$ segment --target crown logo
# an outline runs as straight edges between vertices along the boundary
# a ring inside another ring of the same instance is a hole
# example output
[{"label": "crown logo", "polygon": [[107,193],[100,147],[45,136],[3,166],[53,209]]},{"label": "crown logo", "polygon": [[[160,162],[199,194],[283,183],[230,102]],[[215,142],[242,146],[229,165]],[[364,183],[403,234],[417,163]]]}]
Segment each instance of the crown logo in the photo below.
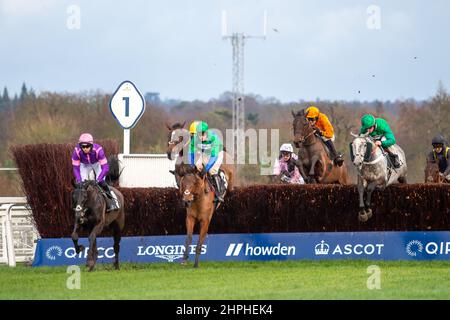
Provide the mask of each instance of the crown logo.
[{"label": "crown logo", "polygon": [[329,251],[329,245],[324,242],[324,240],[323,239],[320,243],[315,246],[315,254],[318,255],[327,255]]}]

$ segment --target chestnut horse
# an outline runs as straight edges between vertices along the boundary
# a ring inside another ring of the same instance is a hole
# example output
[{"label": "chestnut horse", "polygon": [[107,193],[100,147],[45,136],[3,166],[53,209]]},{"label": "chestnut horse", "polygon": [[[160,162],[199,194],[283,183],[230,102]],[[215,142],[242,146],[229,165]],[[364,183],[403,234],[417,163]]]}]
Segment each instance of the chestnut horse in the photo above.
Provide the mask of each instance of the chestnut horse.
[{"label": "chestnut horse", "polygon": [[192,240],[193,231],[195,224],[199,223],[200,225],[199,237],[195,252],[195,259],[194,268],[198,267],[200,253],[215,209],[214,199],[215,197],[214,192],[207,192],[207,184],[206,175],[203,177],[196,173],[188,173],[180,176],[180,193],[182,197],[182,200],[187,210],[186,221],[187,235],[184,254],[182,264],[186,264],[189,256],[189,250]]}]

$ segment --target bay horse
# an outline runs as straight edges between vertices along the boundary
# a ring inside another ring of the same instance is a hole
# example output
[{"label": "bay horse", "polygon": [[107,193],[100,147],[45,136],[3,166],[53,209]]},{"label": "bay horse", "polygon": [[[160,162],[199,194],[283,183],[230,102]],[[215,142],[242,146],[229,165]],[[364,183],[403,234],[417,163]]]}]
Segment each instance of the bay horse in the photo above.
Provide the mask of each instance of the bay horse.
[{"label": "bay horse", "polygon": [[[406,183],[407,167],[404,151],[396,144],[392,146],[393,152],[399,156],[400,168],[397,169],[389,167],[389,157],[384,150],[376,145],[372,137],[367,134],[369,133],[357,135],[352,133],[355,138],[351,144],[350,149],[352,161],[358,172],[358,180],[357,184],[359,196],[359,220],[364,223],[372,216],[371,201],[371,196],[376,187],[382,190],[389,185],[397,182],[402,183]],[[366,193],[366,199],[363,198]]]},{"label": "bay horse", "polygon": [[333,162],[328,155],[325,145],[321,138],[315,134],[315,129],[306,118],[305,110],[301,110],[296,113],[292,110],[292,114],[294,118],[293,122],[294,140],[294,144],[298,149],[299,147],[297,165],[300,172],[306,183],[319,183],[323,184],[330,183],[337,183],[343,185],[348,185],[349,183],[348,171],[346,165],[338,166],[334,165]]},{"label": "bay horse", "polygon": [[189,257],[189,250],[192,240],[194,226],[198,223],[200,224],[199,237],[195,252],[195,259],[194,268],[198,267],[200,254],[215,208],[214,200],[215,196],[213,192],[206,192],[207,184],[206,175],[201,176],[197,173],[188,173],[180,177],[180,188],[179,188],[182,199],[187,211],[186,214],[186,222],[187,236],[185,244],[185,249],[183,257],[182,264],[185,265]]},{"label": "bay horse", "polygon": [[[186,121],[182,123],[177,122],[172,125],[165,124],[168,130],[169,130],[168,135],[167,148],[166,152],[169,160],[175,160],[175,170],[170,172],[175,176],[178,188],[180,188],[180,182],[181,176],[190,173],[196,173],[197,171],[195,167],[184,163],[183,159],[185,155],[184,152],[188,150],[190,141],[190,133],[184,128]],[[221,166],[221,170],[223,170],[227,180],[227,193],[234,189],[234,177],[235,169],[232,163],[232,159],[225,149],[223,150],[224,156],[224,161]]]},{"label": "bay horse", "polygon": [[77,254],[86,248],[82,245],[78,245],[78,229],[89,231],[89,247],[86,265],[90,271],[93,271],[98,257],[97,244],[96,239],[106,226],[113,231],[115,257],[113,265],[117,271],[119,268],[119,256],[121,236],[125,221],[124,206],[124,196],[115,188],[110,186],[110,189],[115,193],[120,209],[106,213],[106,201],[104,197],[102,189],[95,180],[86,180],[76,187],[72,194],[72,199],[73,209],[75,213],[75,222],[72,234],[72,238],[74,245]]}]

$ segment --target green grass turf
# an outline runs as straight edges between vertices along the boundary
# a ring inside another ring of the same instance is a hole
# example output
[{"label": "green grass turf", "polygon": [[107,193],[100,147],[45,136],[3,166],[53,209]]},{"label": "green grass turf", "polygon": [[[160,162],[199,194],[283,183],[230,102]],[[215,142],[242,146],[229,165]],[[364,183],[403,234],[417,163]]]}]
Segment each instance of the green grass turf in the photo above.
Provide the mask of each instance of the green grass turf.
[{"label": "green grass turf", "polygon": [[[97,265],[95,272],[89,273],[81,265],[81,289],[68,290],[65,284],[69,276],[66,267],[42,267],[36,268],[20,265],[15,268],[0,265],[0,299],[178,299],[182,300],[189,299],[310,299],[450,299],[450,261],[411,262],[395,261],[339,260],[341,261],[287,261],[257,262],[201,262],[199,270],[192,268],[192,262],[187,266],[171,263],[137,264],[123,263],[120,271],[113,270],[111,265]],[[381,289],[369,290],[366,285],[370,274],[366,272],[369,265],[377,265],[381,271]]]}]

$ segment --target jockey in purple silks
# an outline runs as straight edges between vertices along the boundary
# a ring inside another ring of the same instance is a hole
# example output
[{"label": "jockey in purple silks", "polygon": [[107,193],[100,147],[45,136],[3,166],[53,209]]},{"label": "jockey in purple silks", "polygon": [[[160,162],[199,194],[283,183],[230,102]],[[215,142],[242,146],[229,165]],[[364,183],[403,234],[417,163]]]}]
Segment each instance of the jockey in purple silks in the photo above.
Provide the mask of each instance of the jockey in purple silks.
[{"label": "jockey in purple silks", "polygon": [[109,166],[103,148],[98,144],[94,143],[92,135],[88,133],[82,133],[77,144],[72,154],[72,158],[73,171],[77,184],[80,184],[82,181],[89,180],[89,175],[93,170],[95,173],[96,179],[98,183],[107,194],[107,212],[113,211],[118,209],[112,196],[108,185],[105,180],[105,178],[109,170]]}]

